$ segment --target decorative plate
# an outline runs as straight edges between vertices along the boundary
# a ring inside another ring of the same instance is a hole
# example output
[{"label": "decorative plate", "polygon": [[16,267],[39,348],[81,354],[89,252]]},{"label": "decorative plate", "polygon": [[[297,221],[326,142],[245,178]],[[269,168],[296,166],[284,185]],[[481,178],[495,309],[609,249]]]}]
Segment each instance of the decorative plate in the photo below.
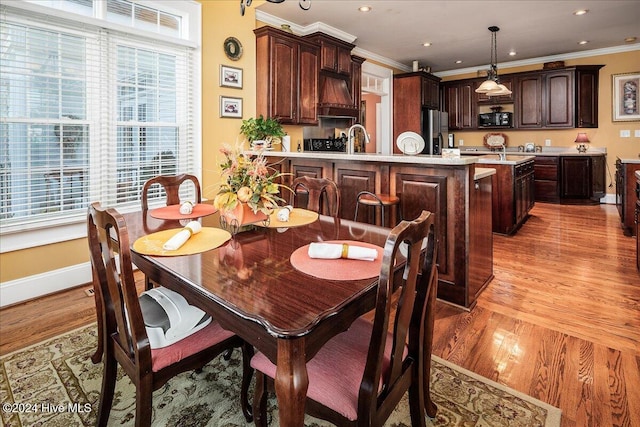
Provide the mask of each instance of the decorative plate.
[{"label": "decorative plate", "polygon": [[489,148],[498,148],[503,146],[507,147],[507,136],[503,133],[487,133],[484,137],[484,145]]},{"label": "decorative plate", "polygon": [[234,61],[240,59],[243,53],[243,49],[242,45],[238,39],[234,37],[229,37],[224,41],[224,45],[223,45],[226,56],[230,59]]},{"label": "decorative plate", "polygon": [[408,131],[400,134],[397,139],[396,144],[399,149],[403,154],[410,155],[416,155],[421,153],[425,147],[425,142],[423,138],[419,134],[415,132]]}]

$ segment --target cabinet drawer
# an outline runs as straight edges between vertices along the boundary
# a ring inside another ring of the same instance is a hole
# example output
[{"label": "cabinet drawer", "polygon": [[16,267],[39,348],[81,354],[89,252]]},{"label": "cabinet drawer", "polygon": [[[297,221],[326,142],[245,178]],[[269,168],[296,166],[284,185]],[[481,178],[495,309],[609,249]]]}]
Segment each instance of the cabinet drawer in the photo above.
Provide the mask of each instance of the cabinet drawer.
[{"label": "cabinet drawer", "polygon": [[535,169],[534,174],[536,180],[548,180],[557,181],[558,177],[558,169],[557,165],[535,165]]}]

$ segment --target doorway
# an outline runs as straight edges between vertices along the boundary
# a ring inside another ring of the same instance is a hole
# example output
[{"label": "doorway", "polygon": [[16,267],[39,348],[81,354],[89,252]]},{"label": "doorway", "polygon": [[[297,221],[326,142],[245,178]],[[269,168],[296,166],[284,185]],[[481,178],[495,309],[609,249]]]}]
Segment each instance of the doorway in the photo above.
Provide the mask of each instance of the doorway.
[{"label": "doorway", "polygon": [[365,61],[362,65],[362,99],[365,104],[366,120],[365,127],[370,134],[375,137],[375,149],[367,147],[366,151],[379,154],[390,155],[393,153],[393,125],[392,121],[393,113],[393,106],[392,102],[393,96],[393,70],[374,64]]}]

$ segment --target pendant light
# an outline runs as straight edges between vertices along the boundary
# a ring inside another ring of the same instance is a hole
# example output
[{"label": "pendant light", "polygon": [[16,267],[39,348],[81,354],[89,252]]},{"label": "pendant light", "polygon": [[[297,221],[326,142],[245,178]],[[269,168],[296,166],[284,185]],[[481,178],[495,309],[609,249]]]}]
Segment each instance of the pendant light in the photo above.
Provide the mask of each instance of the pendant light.
[{"label": "pendant light", "polygon": [[487,78],[476,90],[477,93],[485,94],[490,97],[493,96],[510,95],[512,92],[504,85],[500,84],[498,75],[497,64],[497,38],[496,34],[500,28],[496,26],[492,26],[487,29],[492,32],[490,67],[487,74]]}]

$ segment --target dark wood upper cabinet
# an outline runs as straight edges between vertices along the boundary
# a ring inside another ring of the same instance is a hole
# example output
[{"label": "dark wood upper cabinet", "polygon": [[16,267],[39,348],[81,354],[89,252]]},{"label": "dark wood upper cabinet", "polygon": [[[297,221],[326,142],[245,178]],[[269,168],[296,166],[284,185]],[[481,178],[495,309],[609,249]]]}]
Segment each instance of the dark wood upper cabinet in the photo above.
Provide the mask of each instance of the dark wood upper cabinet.
[{"label": "dark wood upper cabinet", "polygon": [[352,65],[351,51],[353,50],[354,45],[325,34],[317,33],[307,37],[310,39],[316,41],[320,48],[320,68],[324,71],[329,71],[350,76],[352,71],[351,67]]},{"label": "dark wood upper cabinet", "polygon": [[275,118],[284,124],[317,124],[318,74],[318,63],[319,47],[313,44],[281,30],[269,27],[262,27],[255,30],[256,38],[256,72],[259,77],[256,81],[256,113]]},{"label": "dark wood upper cabinet", "polygon": [[598,90],[599,70],[603,65],[583,65],[549,70],[543,70],[500,75],[500,82],[513,91],[511,95],[495,97],[489,97],[484,94],[478,94],[474,91],[484,80],[479,78],[442,82],[442,97],[445,111],[449,112],[449,128],[453,130],[477,129],[477,120],[478,106],[498,104],[513,104],[514,120],[513,129],[555,129],[590,127],[598,127]]},{"label": "dark wood upper cabinet", "polygon": [[517,91],[516,104],[514,109],[516,113],[515,124],[517,128],[561,128],[574,127],[574,71],[563,71],[544,73],[537,72],[516,77],[516,85]]},{"label": "dark wood upper cabinet", "polygon": [[514,108],[516,112],[514,125],[518,128],[537,128],[542,127],[542,120],[543,90],[542,85],[543,77],[539,74],[532,74],[528,75],[520,76],[515,79],[515,87],[518,94]]},{"label": "dark wood upper cabinet", "polygon": [[477,126],[477,112],[474,81],[466,80],[455,82],[447,82],[444,86],[444,111],[448,111],[449,125],[449,130],[475,129]]},{"label": "dark wood upper cabinet", "polygon": [[595,66],[582,66],[577,68],[576,73],[576,82],[577,86],[576,91],[576,127],[585,128],[598,128],[598,104],[599,76],[599,69],[603,66],[597,65]]}]

